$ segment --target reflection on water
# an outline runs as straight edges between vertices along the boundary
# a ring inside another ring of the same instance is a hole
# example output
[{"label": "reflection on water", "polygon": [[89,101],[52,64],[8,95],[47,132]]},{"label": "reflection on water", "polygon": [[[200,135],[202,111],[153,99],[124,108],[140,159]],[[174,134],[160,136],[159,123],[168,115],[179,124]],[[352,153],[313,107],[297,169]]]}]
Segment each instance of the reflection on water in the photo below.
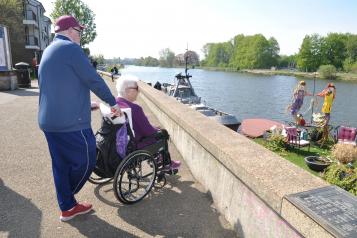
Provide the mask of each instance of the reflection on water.
[{"label": "reflection on water", "polygon": [[[286,111],[286,107],[290,103],[293,89],[300,79],[295,77],[287,76],[267,76],[228,72],[221,72],[209,71],[198,69],[193,69],[188,71],[194,77],[190,80],[197,94],[209,105],[235,115],[240,119],[253,118],[266,118],[281,121],[291,120],[290,115]],[[357,83],[336,81],[337,94],[332,110],[331,123],[335,125],[347,125],[357,127]],[[158,81],[162,83],[164,82],[173,83],[175,74],[185,71],[184,69],[174,68],[142,67],[132,66],[128,66],[122,70],[122,74],[134,74],[144,81],[154,83]],[[311,116],[311,111],[306,112],[310,105],[310,97],[306,97],[303,107],[300,112],[305,113],[304,116],[308,122]],[[329,82],[325,80],[316,80],[316,92],[320,92]],[[313,79],[304,78],[307,84],[307,88],[312,94],[313,88]],[[319,98],[319,104],[317,109],[320,113],[324,98]]]}]

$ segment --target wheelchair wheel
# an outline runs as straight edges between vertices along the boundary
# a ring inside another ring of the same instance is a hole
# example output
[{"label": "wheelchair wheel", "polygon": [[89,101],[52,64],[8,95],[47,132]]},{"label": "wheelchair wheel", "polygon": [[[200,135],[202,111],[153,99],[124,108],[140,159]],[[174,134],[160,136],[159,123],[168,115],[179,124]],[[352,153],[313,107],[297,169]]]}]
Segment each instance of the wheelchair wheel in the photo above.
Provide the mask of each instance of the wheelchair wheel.
[{"label": "wheelchair wheel", "polygon": [[149,193],[153,186],[156,178],[157,168],[156,162],[151,154],[146,151],[142,150],[138,150],[128,155],[121,163],[118,167],[114,176],[114,181],[113,186],[115,195],[117,199],[121,202],[125,204],[133,204],[141,200]]},{"label": "wheelchair wheel", "polygon": [[[95,168],[94,171],[93,171],[88,179],[89,182],[93,184],[104,184],[109,182],[114,178],[107,178],[100,176],[100,173],[95,171]],[[96,161],[98,161],[98,157],[99,159],[101,155],[101,151],[97,149],[96,152]]]}]

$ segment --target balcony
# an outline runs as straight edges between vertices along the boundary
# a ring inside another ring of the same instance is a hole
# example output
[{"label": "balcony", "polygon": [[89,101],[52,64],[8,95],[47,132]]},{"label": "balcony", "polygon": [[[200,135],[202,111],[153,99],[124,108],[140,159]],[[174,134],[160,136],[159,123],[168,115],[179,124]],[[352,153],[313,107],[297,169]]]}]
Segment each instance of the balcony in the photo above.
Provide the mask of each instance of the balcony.
[{"label": "balcony", "polygon": [[40,50],[39,43],[39,41],[37,37],[33,35],[26,35],[26,43],[25,48],[28,49],[33,49]]},{"label": "balcony", "polygon": [[27,10],[25,13],[25,18],[24,16],[23,24],[29,25],[33,25],[37,27],[38,27],[37,16],[32,10]]}]

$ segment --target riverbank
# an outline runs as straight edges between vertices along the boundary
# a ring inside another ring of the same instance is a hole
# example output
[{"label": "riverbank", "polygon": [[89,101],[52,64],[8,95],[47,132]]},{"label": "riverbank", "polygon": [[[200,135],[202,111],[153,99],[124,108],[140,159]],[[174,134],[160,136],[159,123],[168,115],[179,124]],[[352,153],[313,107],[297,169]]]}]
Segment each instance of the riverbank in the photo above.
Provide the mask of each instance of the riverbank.
[{"label": "riverbank", "polygon": [[[249,73],[253,74],[262,75],[284,75],[288,76],[301,77],[312,78],[315,76],[315,72],[305,72],[289,70],[281,70],[259,69],[249,69],[237,70],[233,68],[208,67],[199,67],[202,69],[213,71],[235,72]],[[337,80],[350,81],[357,81],[357,74],[355,73],[337,73]],[[316,78],[320,78],[322,79],[324,78],[320,77],[318,73],[316,73]]]},{"label": "riverbank", "polygon": [[[299,77],[313,78],[316,74],[316,78],[320,78],[323,79],[318,73],[312,72],[305,72],[286,70],[279,70],[257,69],[253,69],[251,70],[241,70],[238,72],[250,73],[254,74],[267,75],[283,75]],[[337,73],[337,80],[352,81],[357,81],[357,74],[355,73]]]}]

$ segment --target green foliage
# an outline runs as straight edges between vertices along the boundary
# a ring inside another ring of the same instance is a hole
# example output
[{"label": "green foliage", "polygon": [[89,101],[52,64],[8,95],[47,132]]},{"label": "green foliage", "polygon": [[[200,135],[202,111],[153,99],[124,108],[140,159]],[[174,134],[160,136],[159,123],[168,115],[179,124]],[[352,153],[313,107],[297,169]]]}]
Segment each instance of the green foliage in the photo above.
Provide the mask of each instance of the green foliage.
[{"label": "green foliage", "polygon": [[279,56],[278,54],[280,49],[277,41],[273,37],[268,40],[261,34],[250,36],[245,36],[241,34],[236,36],[235,36],[233,40],[221,43],[208,43],[202,48],[206,59],[201,63],[205,66],[214,67],[228,67],[236,69],[270,68],[272,66],[277,66]]},{"label": "green foliage", "polygon": [[322,58],[322,50],[321,50],[323,42],[323,38],[316,34],[310,35],[312,36],[306,35],[303,41],[301,47],[298,54],[297,61],[297,65],[300,70],[308,72],[312,72],[316,71],[321,64]]},{"label": "green foliage", "polygon": [[323,134],[323,129],[318,127],[314,128],[310,133],[310,140],[314,142],[316,142],[322,138]]},{"label": "green foliage", "polygon": [[295,55],[285,56],[287,55],[282,55],[278,57],[277,66],[280,68],[295,68],[297,59],[297,56]]},{"label": "green foliage", "polygon": [[285,153],[286,151],[286,139],[281,135],[272,135],[268,140],[266,146],[269,150],[280,153]]},{"label": "green foliage", "polygon": [[[0,24],[7,26],[9,33],[11,44],[13,60],[18,60],[23,58],[23,52],[19,49],[23,48],[25,43],[24,26],[22,22],[23,16],[23,12],[22,1],[16,0],[0,0]],[[16,61],[12,63],[17,63]]]},{"label": "green foliage", "polygon": [[111,65],[120,65],[122,63],[120,57],[113,57],[115,58],[108,59],[104,59],[104,64]]},{"label": "green foliage", "polygon": [[160,63],[158,59],[157,59],[153,57],[149,56],[144,58],[142,57],[140,58],[135,60],[134,64],[140,66],[152,66],[154,67],[159,66]]},{"label": "green foliage", "polygon": [[346,71],[350,71],[352,64],[357,61],[357,35],[348,34],[330,33],[326,37],[322,37],[316,34],[305,36],[299,51],[297,63],[300,70],[309,72],[316,71],[320,65],[332,65],[339,70],[343,68]]},{"label": "green foliage", "polygon": [[349,70],[353,73],[357,73],[357,61],[355,62],[351,65],[351,70]]},{"label": "green foliage", "polygon": [[357,62],[357,35],[355,35],[347,34],[346,47],[346,57],[352,62]]},{"label": "green foliage", "polygon": [[222,43],[209,43],[204,46],[204,53],[207,54],[205,62],[205,66],[206,66],[215,67],[213,66],[227,67],[229,63],[231,56],[233,52],[233,45],[229,42],[226,42]]},{"label": "green foliage", "polygon": [[323,178],[328,182],[332,184],[334,184],[353,194],[357,196],[357,169],[351,169],[341,164],[333,164],[328,167],[323,175]]},{"label": "green foliage", "polygon": [[336,78],[336,67],[333,65],[321,65],[318,70],[318,71],[321,76],[322,77],[326,79],[332,79]]},{"label": "green foliage", "polygon": [[103,55],[101,54],[97,55],[94,55],[90,58],[93,58],[91,59],[97,61],[98,65],[102,65],[105,64],[105,60]]},{"label": "green foliage", "polygon": [[334,65],[336,68],[341,69],[344,61],[346,57],[346,45],[347,37],[345,34],[331,33],[326,36],[328,37],[323,38],[323,42],[321,46],[322,60],[322,64],[327,64]]},{"label": "green foliage", "polygon": [[277,65],[279,49],[279,45],[275,38],[270,38],[268,41],[262,34],[255,34],[257,35],[249,36],[239,35],[234,38],[234,53],[232,58],[230,62],[231,67],[239,69],[252,69],[269,68]]},{"label": "green foliage", "polygon": [[87,47],[83,47],[83,49],[84,53],[88,56],[90,56],[90,49]]},{"label": "green foliage", "polygon": [[84,3],[80,0],[56,0],[54,3],[54,9],[51,15],[53,22],[59,17],[63,15],[71,15],[75,17],[80,23],[85,26],[85,28],[82,33],[81,38],[81,46],[84,46],[94,40],[97,34],[96,32],[95,15],[91,9]]},{"label": "green foliage", "polygon": [[351,58],[347,58],[344,62],[343,67],[346,72],[348,72],[357,73],[357,61],[353,62]]},{"label": "green foliage", "polygon": [[168,48],[164,48],[166,49],[162,49],[159,53],[160,59],[159,57],[159,62],[161,67],[172,67],[174,66],[175,54],[175,53]]},{"label": "green foliage", "polygon": [[352,71],[352,67],[357,71],[354,65],[357,60],[357,35],[350,34],[330,33],[325,37],[315,34],[305,36],[302,43],[298,54],[289,56],[279,56],[279,45],[276,39],[272,37],[268,40],[261,34],[246,36],[242,34],[237,35],[230,41],[218,43],[208,43],[203,46],[202,52],[204,53],[205,59],[201,61],[201,66],[228,68],[236,70],[245,69],[268,69],[275,65],[281,68],[298,68],[302,71],[309,72],[314,72],[322,65],[332,65],[338,70]]}]

